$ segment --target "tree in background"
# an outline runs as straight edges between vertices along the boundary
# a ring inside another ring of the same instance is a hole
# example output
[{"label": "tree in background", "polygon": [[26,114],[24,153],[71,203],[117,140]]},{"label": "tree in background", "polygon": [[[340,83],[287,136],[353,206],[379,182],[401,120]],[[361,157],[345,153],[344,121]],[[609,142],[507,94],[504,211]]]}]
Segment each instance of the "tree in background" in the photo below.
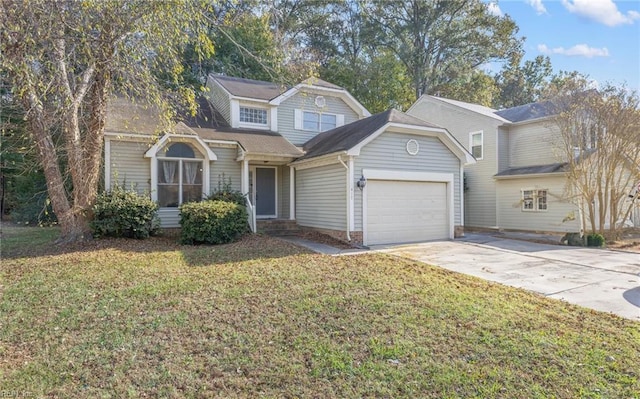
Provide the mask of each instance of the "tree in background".
[{"label": "tree in background", "polygon": [[446,84],[471,75],[476,68],[489,62],[506,60],[512,57],[513,53],[521,51],[521,41],[515,37],[518,29],[514,21],[507,16],[496,16],[489,12],[487,3],[477,0],[411,0],[400,2],[368,2],[364,8],[366,17],[377,29],[377,42],[394,52],[399,60],[405,65],[407,73],[411,79],[416,98],[423,94],[433,94],[443,89]]},{"label": "tree in background", "polygon": [[597,90],[590,88],[590,83],[586,77],[574,73],[556,77],[547,95],[557,109],[553,124],[560,130],[560,155],[567,164],[568,190],[568,198],[578,205],[583,216],[583,226],[594,232],[615,239],[624,223],[629,217],[638,200],[637,186],[640,180],[640,95],[623,87],[619,87],[608,84]]},{"label": "tree in background", "polygon": [[[153,2],[144,0],[92,1],[1,0],[3,12],[0,16],[0,67],[25,111],[27,126],[45,177],[52,206],[61,226],[61,243],[84,239],[89,233],[90,210],[96,199],[100,174],[105,120],[109,96],[114,92],[139,97],[159,106],[167,105],[169,100],[184,98],[194,107],[194,94],[180,83],[183,72],[182,56],[185,43],[195,38],[201,42],[200,50],[211,50],[211,45],[201,33],[202,12],[207,5],[189,1]],[[60,147],[53,135],[60,131]],[[167,119],[171,116],[170,107],[164,107]]]},{"label": "tree in background", "polygon": [[552,78],[553,71],[549,57],[545,56],[538,56],[533,60],[528,60],[522,63],[522,53],[515,53],[509,62],[503,66],[502,70],[495,76],[496,85],[499,89],[498,95],[493,103],[493,107],[498,109],[509,108],[538,101],[543,93],[548,87]]}]

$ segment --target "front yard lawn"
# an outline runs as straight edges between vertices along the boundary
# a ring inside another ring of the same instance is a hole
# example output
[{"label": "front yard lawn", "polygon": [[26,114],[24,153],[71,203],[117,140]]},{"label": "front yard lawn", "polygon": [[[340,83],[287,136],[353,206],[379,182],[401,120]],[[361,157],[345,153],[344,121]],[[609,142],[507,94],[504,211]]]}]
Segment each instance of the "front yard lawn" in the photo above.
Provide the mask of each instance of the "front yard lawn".
[{"label": "front yard lawn", "polygon": [[0,285],[0,391],[37,397],[77,398],[200,397],[241,398],[459,398],[640,398],[640,323],[589,310],[422,264],[379,254],[335,257],[312,254],[283,241],[253,235],[238,243],[221,246],[181,246],[168,237],[145,240],[102,240],[60,249],[49,244],[56,231],[30,228],[4,228],[2,238],[2,267]]}]

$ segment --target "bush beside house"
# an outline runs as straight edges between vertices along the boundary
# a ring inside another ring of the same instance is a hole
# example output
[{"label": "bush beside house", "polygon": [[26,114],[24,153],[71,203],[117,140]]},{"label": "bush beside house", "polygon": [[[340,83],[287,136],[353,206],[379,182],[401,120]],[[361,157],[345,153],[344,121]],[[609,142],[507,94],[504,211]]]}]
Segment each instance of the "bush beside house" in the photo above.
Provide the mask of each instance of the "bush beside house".
[{"label": "bush beside house", "polygon": [[180,208],[180,213],[181,217],[180,222],[182,228],[179,241],[183,244],[222,244],[232,242],[238,239],[248,231],[248,218],[245,206],[232,202],[217,200],[206,200],[201,202],[194,202],[184,203]]},{"label": "bush beside house", "polygon": [[159,233],[159,220],[157,216],[158,205],[147,196],[141,195],[134,191],[129,191],[116,186],[113,190],[105,192],[99,195],[93,208],[94,217],[91,223],[92,232],[95,238],[106,237],[121,237],[142,239]]}]

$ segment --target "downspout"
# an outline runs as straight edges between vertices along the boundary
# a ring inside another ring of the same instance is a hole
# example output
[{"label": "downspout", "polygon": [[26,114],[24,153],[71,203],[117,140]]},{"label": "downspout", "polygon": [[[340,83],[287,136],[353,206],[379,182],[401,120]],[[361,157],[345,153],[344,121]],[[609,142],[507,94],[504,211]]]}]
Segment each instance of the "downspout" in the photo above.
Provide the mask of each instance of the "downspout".
[{"label": "downspout", "polygon": [[341,156],[338,157],[339,162],[345,167],[346,171],[346,201],[347,199],[346,208],[346,223],[347,227],[346,232],[346,237],[349,242],[351,241],[350,232],[351,228],[350,223],[350,187],[351,183],[349,170],[349,166],[343,161]]}]

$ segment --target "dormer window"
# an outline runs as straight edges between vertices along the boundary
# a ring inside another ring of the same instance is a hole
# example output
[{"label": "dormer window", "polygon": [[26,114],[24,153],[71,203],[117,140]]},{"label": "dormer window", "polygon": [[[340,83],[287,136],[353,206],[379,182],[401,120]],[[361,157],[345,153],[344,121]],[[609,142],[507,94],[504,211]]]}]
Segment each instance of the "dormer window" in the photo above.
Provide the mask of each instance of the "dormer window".
[{"label": "dormer window", "polygon": [[267,117],[267,110],[259,108],[240,106],[239,113],[240,119],[240,123],[254,124],[266,126],[268,122]]}]

